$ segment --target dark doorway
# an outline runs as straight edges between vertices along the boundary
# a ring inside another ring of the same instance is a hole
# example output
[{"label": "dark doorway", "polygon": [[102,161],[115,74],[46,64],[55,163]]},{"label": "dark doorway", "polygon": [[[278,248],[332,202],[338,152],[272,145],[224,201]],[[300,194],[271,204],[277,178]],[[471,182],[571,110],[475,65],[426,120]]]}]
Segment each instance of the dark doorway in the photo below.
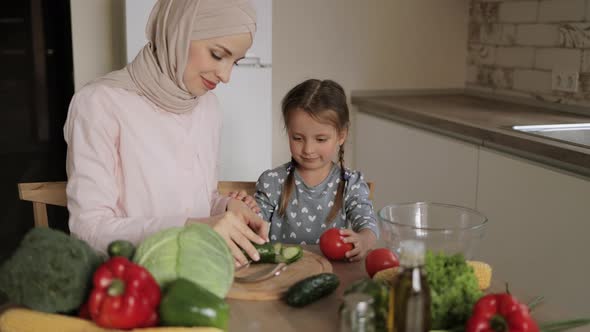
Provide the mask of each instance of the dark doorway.
[{"label": "dark doorway", "polygon": [[[10,255],[25,234],[33,225],[32,203],[19,201],[16,183],[66,180],[65,167],[66,148],[62,131],[69,103],[74,91],[70,7],[70,0],[23,0],[23,1],[0,1],[0,106],[0,163],[2,170],[0,174],[0,262]],[[50,224],[67,229],[67,211],[63,208],[49,208],[48,213]]]}]

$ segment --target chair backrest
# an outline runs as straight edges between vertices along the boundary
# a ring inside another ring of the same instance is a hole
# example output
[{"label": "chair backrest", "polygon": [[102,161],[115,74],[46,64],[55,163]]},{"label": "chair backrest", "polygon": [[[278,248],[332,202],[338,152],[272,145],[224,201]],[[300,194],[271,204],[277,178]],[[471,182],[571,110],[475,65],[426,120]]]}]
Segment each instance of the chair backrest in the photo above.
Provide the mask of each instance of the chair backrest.
[{"label": "chair backrest", "polygon": [[256,191],[256,182],[242,181],[218,181],[218,192],[223,195],[227,195],[230,192],[240,191],[242,190],[246,191],[249,195],[253,195]]},{"label": "chair backrest", "polygon": [[29,201],[33,202],[34,224],[36,226],[48,226],[48,222],[46,204],[67,207],[66,188],[66,182],[38,182],[36,183],[19,183],[18,186],[19,196],[21,200]]},{"label": "chair backrest", "polygon": [[[19,196],[21,200],[29,201],[33,202],[34,226],[48,226],[47,205],[51,205],[67,207],[66,186],[66,182],[38,182],[34,183],[18,183]],[[239,181],[218,181],[218,190],[220,194],[225,195],[230,192],[243,190],[252,195],[256,192],[255,182]],[[368,182],[370,193],[370,199],[373,199],[374,185],[372,182]]]}]

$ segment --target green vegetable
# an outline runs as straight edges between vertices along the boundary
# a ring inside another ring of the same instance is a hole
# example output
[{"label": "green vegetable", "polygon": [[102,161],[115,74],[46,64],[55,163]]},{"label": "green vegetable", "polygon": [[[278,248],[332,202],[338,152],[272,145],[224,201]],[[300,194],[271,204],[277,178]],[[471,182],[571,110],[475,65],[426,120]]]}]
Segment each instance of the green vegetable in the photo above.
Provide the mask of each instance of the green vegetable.
[{"label": "green vegetable", "polygon": [[225,301],[206,289],[188,280],[182,278],[171,282],[164,291],[163,297],[159,306],[160,324],[166,326],[203,326],[214,327],[226,330],[229,319],[229,306]]},{"label": "green vegetable", "polygon": [[302,307],[315,301],[333,292],[339,285],[339,279],[334,273],[321,273],[304,279],[296,283],[289,288],[285,296],[285,300],[288,305],[295,307]]},{"label": "green vegetable", "polygon": [[[300,245],[284,246],[283,247],[282,243],[266,243],[261,245],[254,243],[253,244],[260,256],[259,260],[252,263],[266,263],[277,264],[283,262],[287,264],[291,264],[300,259],[303,255],[303,250]],[[242,250],[246,256],[246,252]]]},{"label": "green vegetable", "polygon": [[62,232],[45,227],[35,227],[27,233],[14,253],[0,268],[0,291],[6,294],[9,300],[14,303],[26,306],[35,310],[52,313],[57,312],[69,312],[79,308],[86,296],[90,285],[93,272],[102,263],[103,258],[86,243]]},{"label": "green vegetable", "polygon": [[130,242],[126,240],[117,240],[110,243],[107,249],[107,252],[110,257],[120,256],[124,257],[128,259],[132,259],[135,251],[135,246]]},{"label": "green vegetable", "polygon": [[277,256],[280,256],[281,247],[279,242],[279,246],[275,248],[275,244],[267,243],[260,245],[261,244],[252,243],[255,248],[260,256],[260,259],[255,263],[273,263],[277,260]]},{"label": "green vegetable", "polygon": [[277,242],[273,244],[275,254],[280,254],[283,247],[283,244],[279,242]]},{"label": "green vegetable", "polygon": [[281,251],[281,259],[287,264],[291,264],[295,262],[300,259],[303,255],[303,249],[298,245],[294,245],[296,246],[283,247]]},{"label": "green vegetable", "polygon": [[384,281],[367,278],[363,278],[356,281],[347,287],[343,294],[346,295],[352,293],[365,293],[373,298],[373,304],[375,315],[375,331],[379,332],[387,330],[387,320],[389,304],[389,284]]},{"label": "green vegetable", "polygon": [[458,326],[463,326],[470,316],[472,311],[472,307],[483,294],[479,289],[477,280],[472,268],[467,264],[464,258],[461,254],[451,255],[446,255],[442,253],[437,253],[427,252],[426,257],[425,267],[429,285],[431,289],[431,313],[432,317],[431,328],[434,330],[442,329],[441,330],[449,329]]},{"label": "green vegetable", "polygon": [[168,229],[155,234],[145,239],[137,249],[133,261],[149,270],[159,284],[163,287],[169,282],[179,278],[184,278],[196,283],[212,292],[220,298],[224,298],[230,288],[233,281],[234,269],[234,260],[223,238],[211,228],[204,224],[192,224],[187,226]]}]

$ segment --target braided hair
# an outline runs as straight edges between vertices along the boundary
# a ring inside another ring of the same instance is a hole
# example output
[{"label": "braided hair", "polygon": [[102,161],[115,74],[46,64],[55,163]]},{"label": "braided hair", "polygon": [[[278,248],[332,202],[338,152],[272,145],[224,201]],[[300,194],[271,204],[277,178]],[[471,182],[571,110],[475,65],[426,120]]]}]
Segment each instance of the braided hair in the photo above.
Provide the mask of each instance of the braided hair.
[{"label": "braided hair", "polygon": [[[289,91],[282,101],[282,112],[285,128],[288,128],[289,116],[291,112],[299,109],[304,111],[312,117],[332,124],[337,130],[339,134],[348,129],[349,125],[349,112],[344,89],[337,83],[331,80],[325,80],[309,79],[299,84]],[[340,167],[340,179],[334,204],[328,215],[327,223],[331,223],[339,213],[342,208],[346,176],[344,165],[344,143],[339,147],[338,160]],[[283,190],[278,209],[279,215],[283,217],[286,213],[289,200],[295,186],[294,182],[294,169],[296,162],[292,157],[291,166],[284,184]]]}]

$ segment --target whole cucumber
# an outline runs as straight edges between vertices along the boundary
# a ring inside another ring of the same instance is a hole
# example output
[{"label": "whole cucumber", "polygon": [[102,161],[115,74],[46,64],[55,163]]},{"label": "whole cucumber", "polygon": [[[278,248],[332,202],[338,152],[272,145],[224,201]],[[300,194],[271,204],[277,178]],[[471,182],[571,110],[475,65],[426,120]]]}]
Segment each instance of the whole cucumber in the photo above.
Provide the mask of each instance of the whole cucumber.
[{"label": "whole cucumber", "polygon": [[336,290],[340,283],[338,277],[332,273],[322,273],[320,274],[314,275],[304,279],[296,283],[289,288],[284,299],[288,305],[295,307],[302,307],[313,302],[314,302]]}]

